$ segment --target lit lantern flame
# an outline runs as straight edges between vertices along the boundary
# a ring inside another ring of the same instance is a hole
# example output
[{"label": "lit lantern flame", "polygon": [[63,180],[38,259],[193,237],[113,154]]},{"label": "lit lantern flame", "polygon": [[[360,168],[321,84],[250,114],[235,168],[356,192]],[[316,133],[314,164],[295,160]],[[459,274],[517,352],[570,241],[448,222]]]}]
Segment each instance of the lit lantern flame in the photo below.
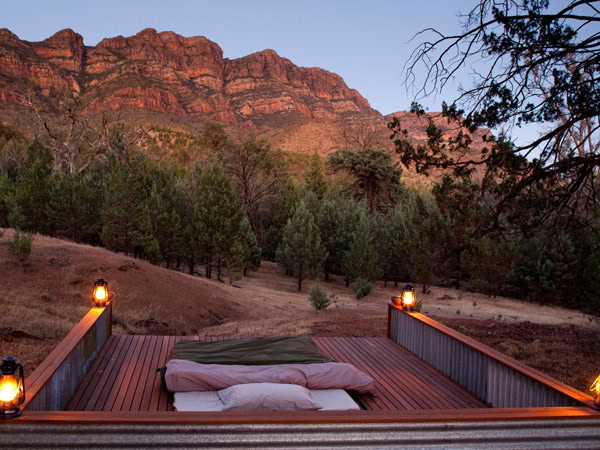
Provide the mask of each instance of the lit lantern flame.
[{"label": "lit lantern flame", "polygon": [[5,378],[0,385],[0,401],[7,403],[14,401],[18,397],[19,391],[16,379],[13,377],[3,377]]},{"label": "lit lantern flame", "polygon": [[404,286],[402,293],[402,305],[404,310],[412,311],[414,306],[416,302],[416,298],[415,293],[413,286],[409,283]]},{"label": "lit lantern flame", "polygon": [[95,297],[96,300],[102,302],[106,300],[106,290],[104,286],[97,286],[94,293]]},{"label": "lit lantern flame", "polygon": [[590,391],[595,392],[597,399],[599,399],[600,401],[600,376],[598,376],[590,388]]},{"label": "lit lantern flame", "polygon": [[102,278],[98,278],[96,282],[94,283],[94,287],[92,297],[96,307],[105,307],[110,302],[112,295],[108,289],[108,283]]},{"label": "lit lantern flame", "polygon": [[16,417],[21,414],[20,405],[24,403],[25,399],[24,373],[23,366],[17,362],[15,357],[12,356],[2,357],[2,362],[0,365],[0,419],[8,419]]},{"label": "lit lantern flame", "polygon": [[414,292],[412,291],[405,291],[403,294],[403,304],[408,307],[410,307],[414,305]]}]

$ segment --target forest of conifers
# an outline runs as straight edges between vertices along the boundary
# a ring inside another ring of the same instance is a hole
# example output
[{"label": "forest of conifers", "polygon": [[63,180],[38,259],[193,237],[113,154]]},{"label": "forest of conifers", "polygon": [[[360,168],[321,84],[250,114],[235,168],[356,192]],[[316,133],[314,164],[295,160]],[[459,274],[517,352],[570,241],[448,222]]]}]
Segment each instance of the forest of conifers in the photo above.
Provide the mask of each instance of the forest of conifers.
[{"label": "forest of conifers", "polygon": [[410,281],[425,289],[430,285],[451,285],[492,295],[503,295],[546,304],[558,304],[598,314],[600,310],[599,240],[591,228],[575,220],[557,226],[556,221],[542,221],[531,228],[508,225],[478,233],[485,205],[478,203],[467,182],[457,186],[448,177],[429,190],[410,188],[402,182],[402,170],[390,153],[376,148],[337,150],[324,160],[316,153],[304,161],[306,168],[252,135],[230,136],[219,124],[208,122],[196,137],[159,128],[136,141],[124,127],[113,126],[101,149],[81,146],[69,165],[64,165],[64,155],[42,139],[29,140],[3,126],[0,130],[0,226],[18,229],[15,240],[32,233],[40,233],[98,246],[194,274],[232,282],[259,266],[261,259],[277,261],[286,273],[296,278],[301,290],[303,280],[318,276],[327,281],[332,274],[341,275],[349,286],[358,281],[400,283]]}]

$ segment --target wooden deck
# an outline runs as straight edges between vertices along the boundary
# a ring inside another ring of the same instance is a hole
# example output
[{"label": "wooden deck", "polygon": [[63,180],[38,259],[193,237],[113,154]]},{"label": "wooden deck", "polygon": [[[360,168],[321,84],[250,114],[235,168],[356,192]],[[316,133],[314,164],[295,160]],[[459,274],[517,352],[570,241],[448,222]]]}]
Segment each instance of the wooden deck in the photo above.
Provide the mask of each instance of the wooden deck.
[{"label": "wooden deck", "polygon": [[[374,378],[377,392],[376,396],[360,395],[355,398],[368,410],[439,410],[477,408],[485,408],[485,405],[468,392],[419,359],[390,340],[383,337],[312,337],[315,343],[324,354],[337,361],[351,363]],[[150,336],[111,336],[66,408],[71,411],[150,412],[173,411],[172,405],[166,392],[161,391],[159,374],[155,370],[164,365],[175,343],[188,337]],[[214,337],[206,340],[222,339]]]}]

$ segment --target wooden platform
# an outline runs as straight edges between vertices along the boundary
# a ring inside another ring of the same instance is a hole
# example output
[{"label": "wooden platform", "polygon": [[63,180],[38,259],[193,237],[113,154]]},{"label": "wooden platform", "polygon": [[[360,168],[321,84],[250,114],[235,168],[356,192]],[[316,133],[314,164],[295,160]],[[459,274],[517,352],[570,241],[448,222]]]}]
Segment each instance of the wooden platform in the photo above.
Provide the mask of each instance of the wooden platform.
[{"label": "wooden platform", "polygon": [[[351,363],[374,378],[377,392],[376,396],[360,395],[355,398],[368,410],[440,410],[474,408],[485,408],[485,405],[468,392],[419,359],[390,340],[383,337],[312,337],[315,343],[324,354],[337,361]],[[175,343],[188,337],[150,336],[111,336],[66,408],[72,411],[152,412],[174,410],[166,392],[161,391],[159,374],[155,370],[164,365]],[[212,337],[205,340],[220,340],[221,338]]]}]

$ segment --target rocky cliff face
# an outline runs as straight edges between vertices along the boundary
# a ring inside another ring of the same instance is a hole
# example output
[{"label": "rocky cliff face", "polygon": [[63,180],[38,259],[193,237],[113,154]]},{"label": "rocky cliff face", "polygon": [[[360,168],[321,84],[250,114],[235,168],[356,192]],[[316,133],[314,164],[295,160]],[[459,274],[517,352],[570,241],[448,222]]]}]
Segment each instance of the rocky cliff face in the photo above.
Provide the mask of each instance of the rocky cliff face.
[{"label": "rocky cliff face", "polygon": [[[7,29],[0,29],[0,120],[30,135],[34,133],[31,108],[21,106],[29,101],[39,103],[47,114],[57,114],[59,102],[67,91],[82,98],[89,114],[110,110],[128,111],[123,118],[158,125],[174,124],[190,131],[197,130],[204,119],[214,119],[229,125],[253,128],[283,150],[312,153],[315,149],[327,153],[343,144],[343,130],[358,124],[381,130],[388,146],[386,124],[388,119],[372,108],[357,91],[348,87],[340,76],[322,69],[298,67],[272,50],[265,50],[237,59],[224,58],[222,50],[217,44],[203,37],[184,37],[174,33],[146,29],[131,37],[120,36],[103,40],[95,46],[85,46],[82,37],[70,29],[63,30],[41,42],[25,42]],[[394,113],[400,116],[404,127],[410,129],[412,138],[419,142],[424,140],[426,121],[405,113]]]},{"label": "rocky cliff face", "polygon": [[85,47],[81,36],[68,28],[41,42],[24,42],[4,28],[0,33],[0,102],[20,104],[29,89],[34,87],[43,102],[49,107],[56,105],[62,92],[70,90],[84,97],[91,112],[126,107],[202,120],[210,118],[229,124],[244,125],[257,128],[280,128],[309,120],[344,121],[365,117],[381,121],[382,117],[358,92],[347,87],[342,78],[323,69],[298,67],[272,50],[266,50],[233,60],[224,58],[220,46],[203,37],[183,37],[174,33],[146,29],[133,36],[104,39],[96,47]]}]

